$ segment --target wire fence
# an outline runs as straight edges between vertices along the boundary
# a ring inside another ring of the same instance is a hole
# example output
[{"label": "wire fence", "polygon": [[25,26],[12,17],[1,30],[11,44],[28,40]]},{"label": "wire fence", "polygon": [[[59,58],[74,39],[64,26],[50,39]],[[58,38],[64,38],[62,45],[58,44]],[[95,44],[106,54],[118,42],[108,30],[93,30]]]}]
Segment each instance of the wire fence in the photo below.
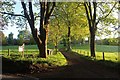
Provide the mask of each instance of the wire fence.
[{"label": "wire fence", "polygon": [[[119,53],[117,52],[96,52],[96,54],[95,59],[100,60],[108,60],[116,62],[119,61],[119,57],[118,59]],[[90,51],[82,50],[78,49],[74,49],[73,51],[85,56],[91,57]]]}]

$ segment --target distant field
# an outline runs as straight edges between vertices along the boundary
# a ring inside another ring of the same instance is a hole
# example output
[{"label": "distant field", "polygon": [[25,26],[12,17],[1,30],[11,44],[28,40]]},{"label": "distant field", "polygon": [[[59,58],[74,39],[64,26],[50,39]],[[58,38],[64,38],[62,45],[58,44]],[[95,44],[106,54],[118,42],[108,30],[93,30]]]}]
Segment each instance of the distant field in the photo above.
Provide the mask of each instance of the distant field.
[{"label": "distant field", "polygon": [[[2,46],[2,50],[8,50],[9,49],[18,50],[18,46],[14,45],[16,46]],[[33,50],[37,50],[37,45],[25,45],[25,49]]]},{"label": "distant field", "polygon": [[[107,45],[96,45],[96,51],[99,52],[118,52],[118,50],[119,46],[115,46]],[[75,45],[71,48],[75,49],[79,49],[89,51],[90,50],[89,45]]]},{"label": "distant field", "polygon": [[[96,45],[96,52],[112,52],[110,53],[118,52],[118,47],[120,46],[116,46],[104,45]],[[89,45],[82,45],[74,44],[76,45],[71,45],[72,49],[76,49],[88,51],[90,50]],[[38,51],[37,45],[25,45],[25,51]],[[18,46],[2,46],[2,51],[7,51],[9,49],[13,51],[18,51]],[[52,45],[48,45],[49,50],[50,49],[54,49],[54,46]],[[63,46],[64,45],[59,45],[59,48],[62,48]]]}]

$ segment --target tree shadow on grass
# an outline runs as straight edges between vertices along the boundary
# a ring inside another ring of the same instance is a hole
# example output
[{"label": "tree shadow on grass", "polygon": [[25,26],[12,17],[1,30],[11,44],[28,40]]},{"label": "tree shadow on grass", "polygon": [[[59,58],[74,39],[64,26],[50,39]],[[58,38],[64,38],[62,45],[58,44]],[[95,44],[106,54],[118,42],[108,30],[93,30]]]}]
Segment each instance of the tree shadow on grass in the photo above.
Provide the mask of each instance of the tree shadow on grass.
[{"label": "tree shadow on grass", "polygon": [[20,73],[27,72],[29,67],[31,64],[31,62],[27,61],[14,61],[4,57],[2,57],[2,73],[15,73],[19,72]]}]

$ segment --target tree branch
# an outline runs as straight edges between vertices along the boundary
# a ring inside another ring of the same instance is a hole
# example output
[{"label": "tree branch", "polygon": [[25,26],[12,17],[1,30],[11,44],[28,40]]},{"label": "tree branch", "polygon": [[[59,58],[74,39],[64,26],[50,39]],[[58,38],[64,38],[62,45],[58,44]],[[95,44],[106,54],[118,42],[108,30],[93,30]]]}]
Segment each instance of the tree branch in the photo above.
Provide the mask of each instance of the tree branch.
[{"label": "tree branch", "polygon": [[26,17],[24,15],[11,13],[3,12],[0,11],[1,14],[7,14],[13,16],[19,16]]},{"label": "tree branch", "polygon": [[89,14],[87,7],[87,2],[84,2],[84,5],[87,17],[89,25],[90,29],[91,27],[91,22]]},{"label": "tree branch", "polygon": [[53,11],[55,6],[55,2],[53,2],[53,5],[48,15],[49,18],[50,16],[51,15]]},{"label": "tree branch", "polygon": [[98,6],[102,12],[103,15],[104,13],[104,12],[100,6]]},{"label": "tree branch", "polygon": [[88,6],[90,15],[91,21],[92,19],[92,13],[91,4],[90,1]]},{"label": "tree branch", "polygon": [[46,5],[47,6],[46,9],[45,20],[45,24],[47,24],[47,20],[49,19],[48,15],[49,17],[49,12],[50,6],[50,2],[47,2]]},{"label": "tree branch", "polygon": [[29,10],[31,19],[34,21],[34,17],[33,13],[32,4],[33,3],[29,2]]},{"label": "tree branch", "polygon": [[27,11],[26,4],[23,2],[21,2],[24,12],[24,14],[27,19],[31,29],[32,33],[34,33],[34,28],[35,30],[34,23],[33,25],[32,21],[29,16]]},{"label": "tree branch", "polygon": [[52,15],[56,17],[59,16],[64,20],[66,24],[67,24],[66,20],[63,16],[58,13],[59,12],[54,11],[55,13],[55,15]]},{"label": "tree branch", "polygon": [[97,3],[95,2],[93,2],[94,11],[93,16],[93,23],[92,23],[94,26],[95,32],[97,30],[96,19],[96,13]]},{"label": "tree branch", "polygon": [[45,10],[45,2],[40,2],[40,17],[41,15],[40,22],[40,30],[39,28],[41,34],[42,31],[41,31],[43,28],[44,22]]},{"label": "tree branch", "polygon": [[100,21],[100,19],[101,21],[103,17],[104,18],[108,17],[116,5],[118,3],[116,2],[108,13],[109,14],[107,14],[104,16],[100,17],[96,23],[96,26]]},{"label": "tree branch", "polygon": [[27,12],[26,5],[24,2],[21,2],[24,12],[24,14],[28,21],[30,20],[29,16]]}]

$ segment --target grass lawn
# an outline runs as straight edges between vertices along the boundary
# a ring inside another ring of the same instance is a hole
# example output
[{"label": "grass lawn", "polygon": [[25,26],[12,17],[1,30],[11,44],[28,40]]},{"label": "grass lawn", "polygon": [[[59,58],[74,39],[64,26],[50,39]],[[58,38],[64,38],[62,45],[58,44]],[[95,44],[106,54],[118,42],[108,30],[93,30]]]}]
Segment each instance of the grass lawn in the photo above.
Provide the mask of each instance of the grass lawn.
[{"label": "grass lawn", "polygon": [[[0,50],[0,54],[4,54],[2,55],[6,58],[9,58],[10,60],[17,61],[29,61],[33,63],[34,64],[38,63],[43,64],[45,64],[57,66],[62,66],[67,65],[67,62],[63,55],[59,52],[56,54],[55,55],[53,50],[53,55],[49,55],[46,59],[42,58],[38,58],[37,56],[39,53],[38,48],[37,50],[37,45],[25,45],[25,49],[24,53],[25,57],[23,59],[22,54],[22,52],[18,52],[18,46],[2,46],[2,53]],[[10,56],[8,56],[8,49],[10,49]],[[49,49],[54,47],[50,45],[48,47]]]},{"label": "grass lawn", "polygon": [[[107,45],[96,45],[96,51],[99,52],[118,52],[118,50],[119,46],[115,46]],[[72,48],[73,49],[77,49],[89,51],[90,50],[89,45],[83,45],[75,44],[77,45],[73,45]]]},{"label": "grass lawn", "polygon": [[[59,52],[56,54],[48,56],[46,59],[42,58],[39,58],[37,57],[38,53],[39,53],[36,45],[25,45],[25,53],[24,51],[25,56],[24,58],[22,57],[20,52],[18,52],[18,46],[3,46],[2,48],[2,52],[0,52],[1,53],[2,53],[4,57],[9,59],[13,61],[21,61],[19,62],[23,61],[32,62],[32,64],[36,64],[38,63],[43,65],[52,66],[50,65],[57,66],[63,66],[67,65],[67,62],[64,56]],[[118,54],[119,56],[118,51],[118,46],[101,45],[100,45],[96,45],[96,60],[99,61],[108,66],[116,67],[116,63],[117,62],[119,61]],[[93,59],[94,61],[94,58],[87,57],[90,56],[89,45],[72,45],[72,50],[78,53],[83,55],[88,59]],[[105,52],[105,61],[102,61],[103,59],[102,51],[103,52]],[[52,45],[48,45],[49,50],[50,49],[52,49],[55,47]],[[11,56],[8,56],[8,49],[10,49],[10,52]],[[63,48],[63,45],[59,45],[59,48]],[[118,65],[120,65],[120,64],[117,64]]]},{"label": "grass lawn", "polygon": [[[103,59],[103,55],[102,52],[106,53],[105,54],[105,60],[110,60],[114,62],[117,62],[119,60],[118,55],[119,55],[118,52],[118,46],[103,45],[96,45],[96,59],[101,60]],[[85,55],[86,56],[90,56],[89,45],[82,45],[77,44],[73,45],[70,46],[72,46],[72,50],[81,54]],[[18,46],[3,46],[2,49],[3,50],[2,55],[3,53],[6,57],[8,53],[8,49],[10,49],[10,54],[14,54],[19,55],[22,53],[18,52]],[[25,55],[30,54],[38,54],[39,53],[36,45],[25,45],[25,53],[24,51]],[[54,47],[51,43],[50,45],[49,43],[48,48],[53,49]],[[63,45],[59,45],[59,48],[63,47]]]},{"label": "grass lawn", "polygon": [[[104,45],[96,45],[96,59],[99,60],[103,60],[103,53],[104,51],[105,60],[113,61],[114,62],[118,62],[119,60],[118,55],[119,57],[118,50],[118,46]],[[89,45],[76,45],[72,47],[72,50],[86,56],[90,56],[90,52]]]},{"label": "grass lawn", "polygon": [[63,55],[59,52],[56,54],[50,55],[46,58],[38,58],[37,55],[38,54],[34,54],[30,55],[30,54],[24,56],[26,57],[23,57],[19,55],[13,54],[10,56],[4,55],[5,58],[9,58],[10,60],[17,61],[28,61],[33,63],[31,64],[38,64],[36,63],[45,64],[57,66],[63,66],[67,64],[67,62]]}]

